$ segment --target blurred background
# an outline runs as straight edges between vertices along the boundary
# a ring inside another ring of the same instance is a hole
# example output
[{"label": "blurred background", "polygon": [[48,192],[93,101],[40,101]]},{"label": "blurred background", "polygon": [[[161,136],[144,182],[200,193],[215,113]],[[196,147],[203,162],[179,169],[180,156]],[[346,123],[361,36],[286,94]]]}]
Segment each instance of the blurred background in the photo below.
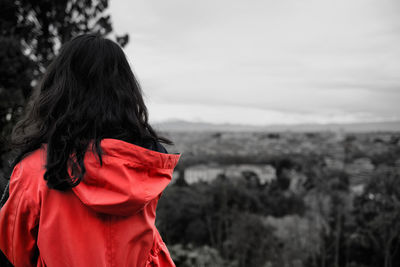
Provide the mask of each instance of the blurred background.
[{"label": "blurred background", "polygon": [[32,90],[63,43],[75,36],[85,32],[96,32],[118,42],[122,46],[143,89],[152,124],[176,143],[166,148],[172,153],[182,153],[181,161],[159,204],[157,218],[157,225],[177,266],[210,266],[243,267],[247,266],[320,267],[400,267],[400,67],[400,2],[396,0],[291,0],[271,1],[217,0],[190,1],[120,0],[50,1],[0,0],[0,186],[3,191],[11,170],[9,166],[12,151],[6,150],[12,127],[21,116]]}]

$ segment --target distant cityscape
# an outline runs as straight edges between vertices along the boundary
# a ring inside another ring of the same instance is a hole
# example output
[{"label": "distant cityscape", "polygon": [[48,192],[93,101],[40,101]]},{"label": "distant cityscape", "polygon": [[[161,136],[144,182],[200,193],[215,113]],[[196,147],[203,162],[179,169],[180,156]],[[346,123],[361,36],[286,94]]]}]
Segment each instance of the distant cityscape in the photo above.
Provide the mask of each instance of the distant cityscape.
[{"label": "distant cityscape", "polygon": [[175,146],[167,146],[169,153],[181,153],[181,159],[171,181],[159,203],[158,226],[164,236],[174,259],[179,266],[225,266],[229,267],[264,266],[306,267],[335,266],[369,267],[384,266],[383,262],[393,262],[393,266],[400,264],[400,252],[393,250],[400,241],[399,201],[400,193],[400,132],[379,130],[368,132],[358,131],[354,132],[341,130],[330,131],[212,131],[196,129],[184,131],[180,129],[163,133],[175,142]]},{"label": "distant cityscape", "polygon": [[158,122],[154,124],[156,128],[162,131],[173,132],[214,131],[222,131],[229,132],[227,131],[264,132],[283,132],[287,131],[294,132],[319,132],[323,131],[346,132],[400,132],[400,121],[398,120],[377,122],[343,123],[333,123],[323,124],[319,123],[297,124],[283,124],[261,125],[250,125],[245,123],[241,124],[218,124],[203,122],[194,122],[174,119],[162,122]]},{"label": "distant cityscape", "polygon": [[[299,132],[272,132],[268,133],[246,132],[223,132],[209,133],[201,131],[188,133],[176,131],[168,133],[176,143],[175,152],[181,151],[183,155],[182,160],[183,170],[175,171],[172,183],[176,182],[180,175],[184,177],[185,181],[189,184],[200,182],[210,183],[221,175],[234,179],[250,173],[256,175],[259,180],[260,184],[267,184],[276,179],[276,169],[272,164],[261,163],[260,155],[262,159],[277,157],[284,155],[301,155],[306,156],[312,154],[320,155],[327,169],[342,171],[349,176],[350,188],[354,193],[362,194],[364,185],[376,167],[368,155],[379,155],[387,152],[390,146],[400,146],[399,134],[395,132],[386,132],[347,134],[343,131],[329,132],[311,132],[307,133]],[[299,190],[302,183],[306,182],[306,178],[300,171],[292,170],[290,189],[294,191]],[[346,162],[351,156],[345,149],[350,138],[365,155],[354,158],[351,162]],[[232,160],[241,161],[241,164],[225,164],[224,160],[228,161]],[[400,169],[400,156],[395,164]]]}]

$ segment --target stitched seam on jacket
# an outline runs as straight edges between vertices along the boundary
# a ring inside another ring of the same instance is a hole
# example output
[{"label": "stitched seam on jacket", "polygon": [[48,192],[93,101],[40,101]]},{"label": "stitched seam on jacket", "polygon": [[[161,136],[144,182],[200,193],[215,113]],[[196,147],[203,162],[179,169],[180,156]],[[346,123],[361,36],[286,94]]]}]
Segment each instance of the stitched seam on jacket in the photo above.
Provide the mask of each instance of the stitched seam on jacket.
[{"label": "stitched seam on jacket", "polygon": [[108,223],[108,215],[105,215],[105,224],[104,228],[105,240],[105,254],[106,266],[109,266],[109,234],[108,228],[109,230]]},{"label": "stitched seam on jacket", "polygon": [[15,257],[14,249],[15,239],[15,227],[17,219],[17,215],[19,211],[23,194],[26,192],[27,188],[24,188],[22,192],[20,194],[18,201],[17,207],[14,214],[14,219],[12,231],[12,239],[11,244],[12,242],[11,251],[11,257],[13,260],[14,265],[16,260]]},{"label": "stitched seam on jacket", "polygon": [[115,257],[114,253],[115,253],[113,249],[114,246],[113,241],[114,241],[113,239],[114,235],[113,222],[113,218],[114,217],[110,216],[110,252],[111,262],[111,266],[114,267],[115,265]]},{"label": "stitched seam on jacket", "polygon": [[[24,188],[23,192],[21,192],[18,200],[17,207],[13,214],[14,214],[12,230],[12,235],[11,233],[12,238],[11,243],[11,258],[13,262],[14,263],[15,263],[14,246],[14,242],[15,226],[18,212],[22,197],[23,194],[26,190],[26,188]],[[14,171],[17,169],[15,169],[18,165],[18,175],[20,176],[22,171],[21,168],[22,168],[22,164],[20,163],[15,166],[13,171],[12,176],[14,176]],[[18,181],[18,183],[21,183],[21,181]],[[10,194],[12,192],[9,192],[9,196]],[[11,178],[10,181],[11,183]]]}]

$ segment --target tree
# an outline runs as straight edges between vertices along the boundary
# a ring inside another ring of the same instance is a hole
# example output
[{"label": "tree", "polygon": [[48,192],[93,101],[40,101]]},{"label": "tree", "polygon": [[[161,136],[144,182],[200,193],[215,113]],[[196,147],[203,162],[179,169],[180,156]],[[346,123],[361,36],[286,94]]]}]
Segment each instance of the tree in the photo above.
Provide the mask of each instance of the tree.
[{"label": "tree", "polygon": [[[385,166],[381,166],[376,172],[371,180],[367,185],[363,194],[354,200],[354,213],[356,224],[356,229],[352,247],[357,247],[364,251],[370,251],[368,259],[371,266],[382,266],[386,267],[399,266],[400,262],[399,248],[400,244],[400,173],[396,169]],[[354,259],[357,260],[365,260],[363,259]]]},{"label": "tree", "polygon": [[169,246],[169,250],[172,258],[173,258],[174,262],[177,266],[184,267],[194,267],[192,266],[201,267],[217,267],[228,266],[221,257],[216,249],[208,246],[194,247],[190,244],[188,246],[184,246],[181,244],[176,244],[172,246]]},{"label": "tree", "polygon": [[[11,129],[22,112],[28,98],[34,86],[58,51],[62,44],[77,35],[90,32],[106,36],[110,34],[113,30],[109,14],[105,14],[108,7],[108,0],[62,0],[56,1],[40,0],[36,1],[18,0],[1,0],[0,5],[0,133],[0,157],[4,157],[6,144],[9,140],[9,136]],[[122,36],[115,36],[116,40],[121,46],[126,46],[130,37],[126,34]],[[5,166],[0,165],[0,169]]]},{"label": "tree", "polygon": [[[33,1],[22,0],[14,1],[7,0],[3,4],[3,10],[13,13],[7,16],[7,23],[3,24],[9,28],[3,30],[3,34],[15,36],[18,41],[20,41],[25,54],[26,54],[36,63],[35,70],[35,75],[40,75],[57,52],[61,45],[73,37],[82,33],[92,32],[105,36],[112,32],[112,26],[109,15],[105,13],[108,7],[108,0],[86,0],[82,1],[72,0],[48,1],[47,0]],[[129,35],[125,34],[124,36],[116,36],[117,41],[123,46],[127,44]]]},{"label": "tree", "polygon": [[319,216],[322,220],[321,224],[324,226],[319,229],[322,242],[318,254],[311,256],[311,261],[314,266],[319,266],[324,267],[331,266],[335,267],[344,266],[346,261],[346,242],[347,224],[349,220],[351,208],[351,201],[349,191],[349,178],[346,173],[341,170],[329,169],[320,159],[312,159],[308,163],[310,167],[307,169],[307,175],[309,179],[308,183],[307,202],[310,210],[316,212],[315,216]]},{"label": "tree", "polygon": [[266,262],[271,263],[276,262],[280,253],[280,249],[282,245],[279,240],[275,236],[273,227],[263,222],[261,217],[250,213],[242,212],[241,214],[237,214],[232,223],[225,246],[228,246],[227,254],[228,258],[236,261],[238,267],[255,266],[263,266]]},{"label": "tree", "polygon": [[157,226],[162,236],[168,244],[194,245],[196,247],[209,246],[216,250],[223,259],[236,264],[235,266],[260,266],[268,260],[274,263],[279,247],[277,240],[273,234],[273,229],[261,220],[265,210],[260,199],[265,192],[263,188],[253,181],[253,174],[250,179],[246,173],[244,178],[234,179],[222,175],[209,184],[200,182],[185,186],[178,186],[174,184],[168,187],[163,194],[163,197],[159,203],[157,213]]},{"label": "tree", "polygon": [[21,52],[20,45],[17,40],[11,37],[0,37],[0,172],[4,167],[2,163],[4,162],[3,156],[4,156],[7,139],[16,120],[21,113],[25,102],[25,98],[23,94],[23,90],[29,90],[32,77],[33,79],[32,70],[33,62],[25,55]]}]

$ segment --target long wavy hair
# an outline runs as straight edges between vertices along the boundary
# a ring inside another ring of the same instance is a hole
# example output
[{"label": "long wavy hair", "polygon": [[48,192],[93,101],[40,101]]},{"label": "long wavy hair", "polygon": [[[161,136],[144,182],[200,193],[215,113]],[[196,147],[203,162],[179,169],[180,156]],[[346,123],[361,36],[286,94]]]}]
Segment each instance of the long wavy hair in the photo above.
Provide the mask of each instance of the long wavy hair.
[{"label": "long wavy hair", "polygon": [[[46,171],[43,178],[47,181],[48,187],[60,190],[71,188],[79,184],[85,173],[84,156],[91,143],[93,152],[97,153],[101,165],[102,163],[102,152],[100,143],[103,138],[116,138],[142,146],[159,142],[173,144],[167,138],[159,136],[148,122],[148,113],[142,95],[141,89],[120,46],[112,41],[94,34],[85,34],[76,37],[63,45],[57,57],[52,61],[38,85],[35,89],[27,106],[25,116],[17,123],[12,132],[11,147],[18,152],[12,164],[12,168],[29,153],[47,143],[47,154]],[[71,167],[71,176],[67,171]]]}]

